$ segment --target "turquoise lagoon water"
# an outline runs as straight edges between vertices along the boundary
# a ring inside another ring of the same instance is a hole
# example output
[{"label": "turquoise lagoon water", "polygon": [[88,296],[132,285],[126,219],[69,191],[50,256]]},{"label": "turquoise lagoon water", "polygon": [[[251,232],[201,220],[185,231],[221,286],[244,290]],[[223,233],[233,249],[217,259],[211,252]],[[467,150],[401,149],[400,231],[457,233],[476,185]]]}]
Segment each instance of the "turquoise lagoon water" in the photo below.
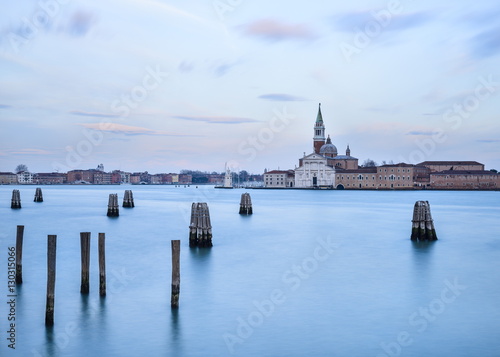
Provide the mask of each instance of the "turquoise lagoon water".
[{"label": "turquoise lagoon water", "polygon": [[[389,192],[270,190],[217,190],[210,186],[188,187],[156,186],[42,186],[45,202],[33,203],[35,186],[0,186],[0,356],[381,356],[500,356],[500,192]],[[17,287],[15,351],[8,347],[9,313],[7,281],[8,248],[15,245],[16,225],[25,225],[23,264],[24,283]],[[213,228],[213,249],[189,249],[188,230],[191,202],[209,202]],[[410,241],[412,209],[416,200],[429,200],[439,240],[432,244],[415,244]],[[54,328],[44,327],[46,279],[46,247],[48,234],[57,234],[57,262]],[[172,239],[181,239],[181,289],[179,310],[170,309],[171,262],[170,245]],[[92,232],[90,295],[80,295],[80,253],[79,232]],[[97,234],[106,232],[108,296],[98,298]],[[108,193],[119,193],[120,203],[125,189],[133,189],[136,207],[129,209],[120,208],[120,218],[106,218]],[[240,196],[244,192],[251,193],[255,214],[247,217],[238,214]],[[9,209],[12,188],[20,188],[23,208],[19,210]]]}]

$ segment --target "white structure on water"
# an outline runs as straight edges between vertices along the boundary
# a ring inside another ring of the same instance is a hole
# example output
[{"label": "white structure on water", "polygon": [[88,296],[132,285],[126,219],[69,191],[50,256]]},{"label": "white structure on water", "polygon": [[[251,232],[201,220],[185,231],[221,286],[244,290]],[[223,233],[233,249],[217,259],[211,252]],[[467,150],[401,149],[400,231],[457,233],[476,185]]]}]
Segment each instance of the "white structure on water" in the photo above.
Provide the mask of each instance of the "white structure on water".
[{"label": "white structure on water", "polygon": [[226,163],[225,170],[224,182],[223,187],[226,188],[232,188],[233,186],[232,178],[232,174],[229,168],[227,168],[227,164]]}]

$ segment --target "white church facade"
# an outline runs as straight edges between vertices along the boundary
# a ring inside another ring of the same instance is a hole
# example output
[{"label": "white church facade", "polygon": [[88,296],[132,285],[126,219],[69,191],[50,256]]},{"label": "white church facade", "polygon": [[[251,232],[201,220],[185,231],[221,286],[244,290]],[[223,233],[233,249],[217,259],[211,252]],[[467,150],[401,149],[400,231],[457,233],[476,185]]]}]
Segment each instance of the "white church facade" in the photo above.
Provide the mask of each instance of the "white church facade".
[{"label": "white church facade", "polygon": [[306,156],[301,159],[301,166],[295,169],[295,188],[331,187],[329,188],[335,187],[335,169],[328,165],[327,160],[324,156],[314,153]]}]

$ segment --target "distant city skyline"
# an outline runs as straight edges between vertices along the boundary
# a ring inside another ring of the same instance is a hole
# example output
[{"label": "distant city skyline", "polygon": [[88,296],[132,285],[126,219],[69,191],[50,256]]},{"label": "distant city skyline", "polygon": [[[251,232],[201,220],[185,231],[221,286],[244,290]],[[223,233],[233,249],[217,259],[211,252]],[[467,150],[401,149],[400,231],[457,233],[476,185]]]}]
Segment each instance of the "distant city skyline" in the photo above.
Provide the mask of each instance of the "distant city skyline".
[{"label": "distant city skyline", "polygon": [[319,3],[210,0],[205,2],[140,0],[99,2],[91,1],[44,0],[4,4],[0,19],[0,171],[13,171],[18,164],[26,164],[33,173],[95,168],[102,163],[107,170],[177,172],[183,169],[222,172],[226,163],[234,170],[260,174],[266,169],[294,169],[300,156],[314,152],[311,144],[318,103],[321,103],[326,132],[341,153],[349,144],[352,156],[365,160],[417,163],[429,160],[474,160],[485,164],[486,169],[500,169],[500,74],[498,70],[500,46],[499,3],[394,0]]}]

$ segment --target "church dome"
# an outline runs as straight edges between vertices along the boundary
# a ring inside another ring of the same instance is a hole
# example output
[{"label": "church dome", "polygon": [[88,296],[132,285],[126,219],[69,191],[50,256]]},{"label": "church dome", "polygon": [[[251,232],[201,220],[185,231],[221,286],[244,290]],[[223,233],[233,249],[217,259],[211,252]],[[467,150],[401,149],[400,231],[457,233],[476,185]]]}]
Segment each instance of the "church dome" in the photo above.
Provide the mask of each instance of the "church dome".
[{"label": "church dome", "polygon": [[337,148],[332,143],[330,138],[329,135],[325,144],[321,146],[320,151],[319,153],[324,156],[334,157],[338,155]]}]

